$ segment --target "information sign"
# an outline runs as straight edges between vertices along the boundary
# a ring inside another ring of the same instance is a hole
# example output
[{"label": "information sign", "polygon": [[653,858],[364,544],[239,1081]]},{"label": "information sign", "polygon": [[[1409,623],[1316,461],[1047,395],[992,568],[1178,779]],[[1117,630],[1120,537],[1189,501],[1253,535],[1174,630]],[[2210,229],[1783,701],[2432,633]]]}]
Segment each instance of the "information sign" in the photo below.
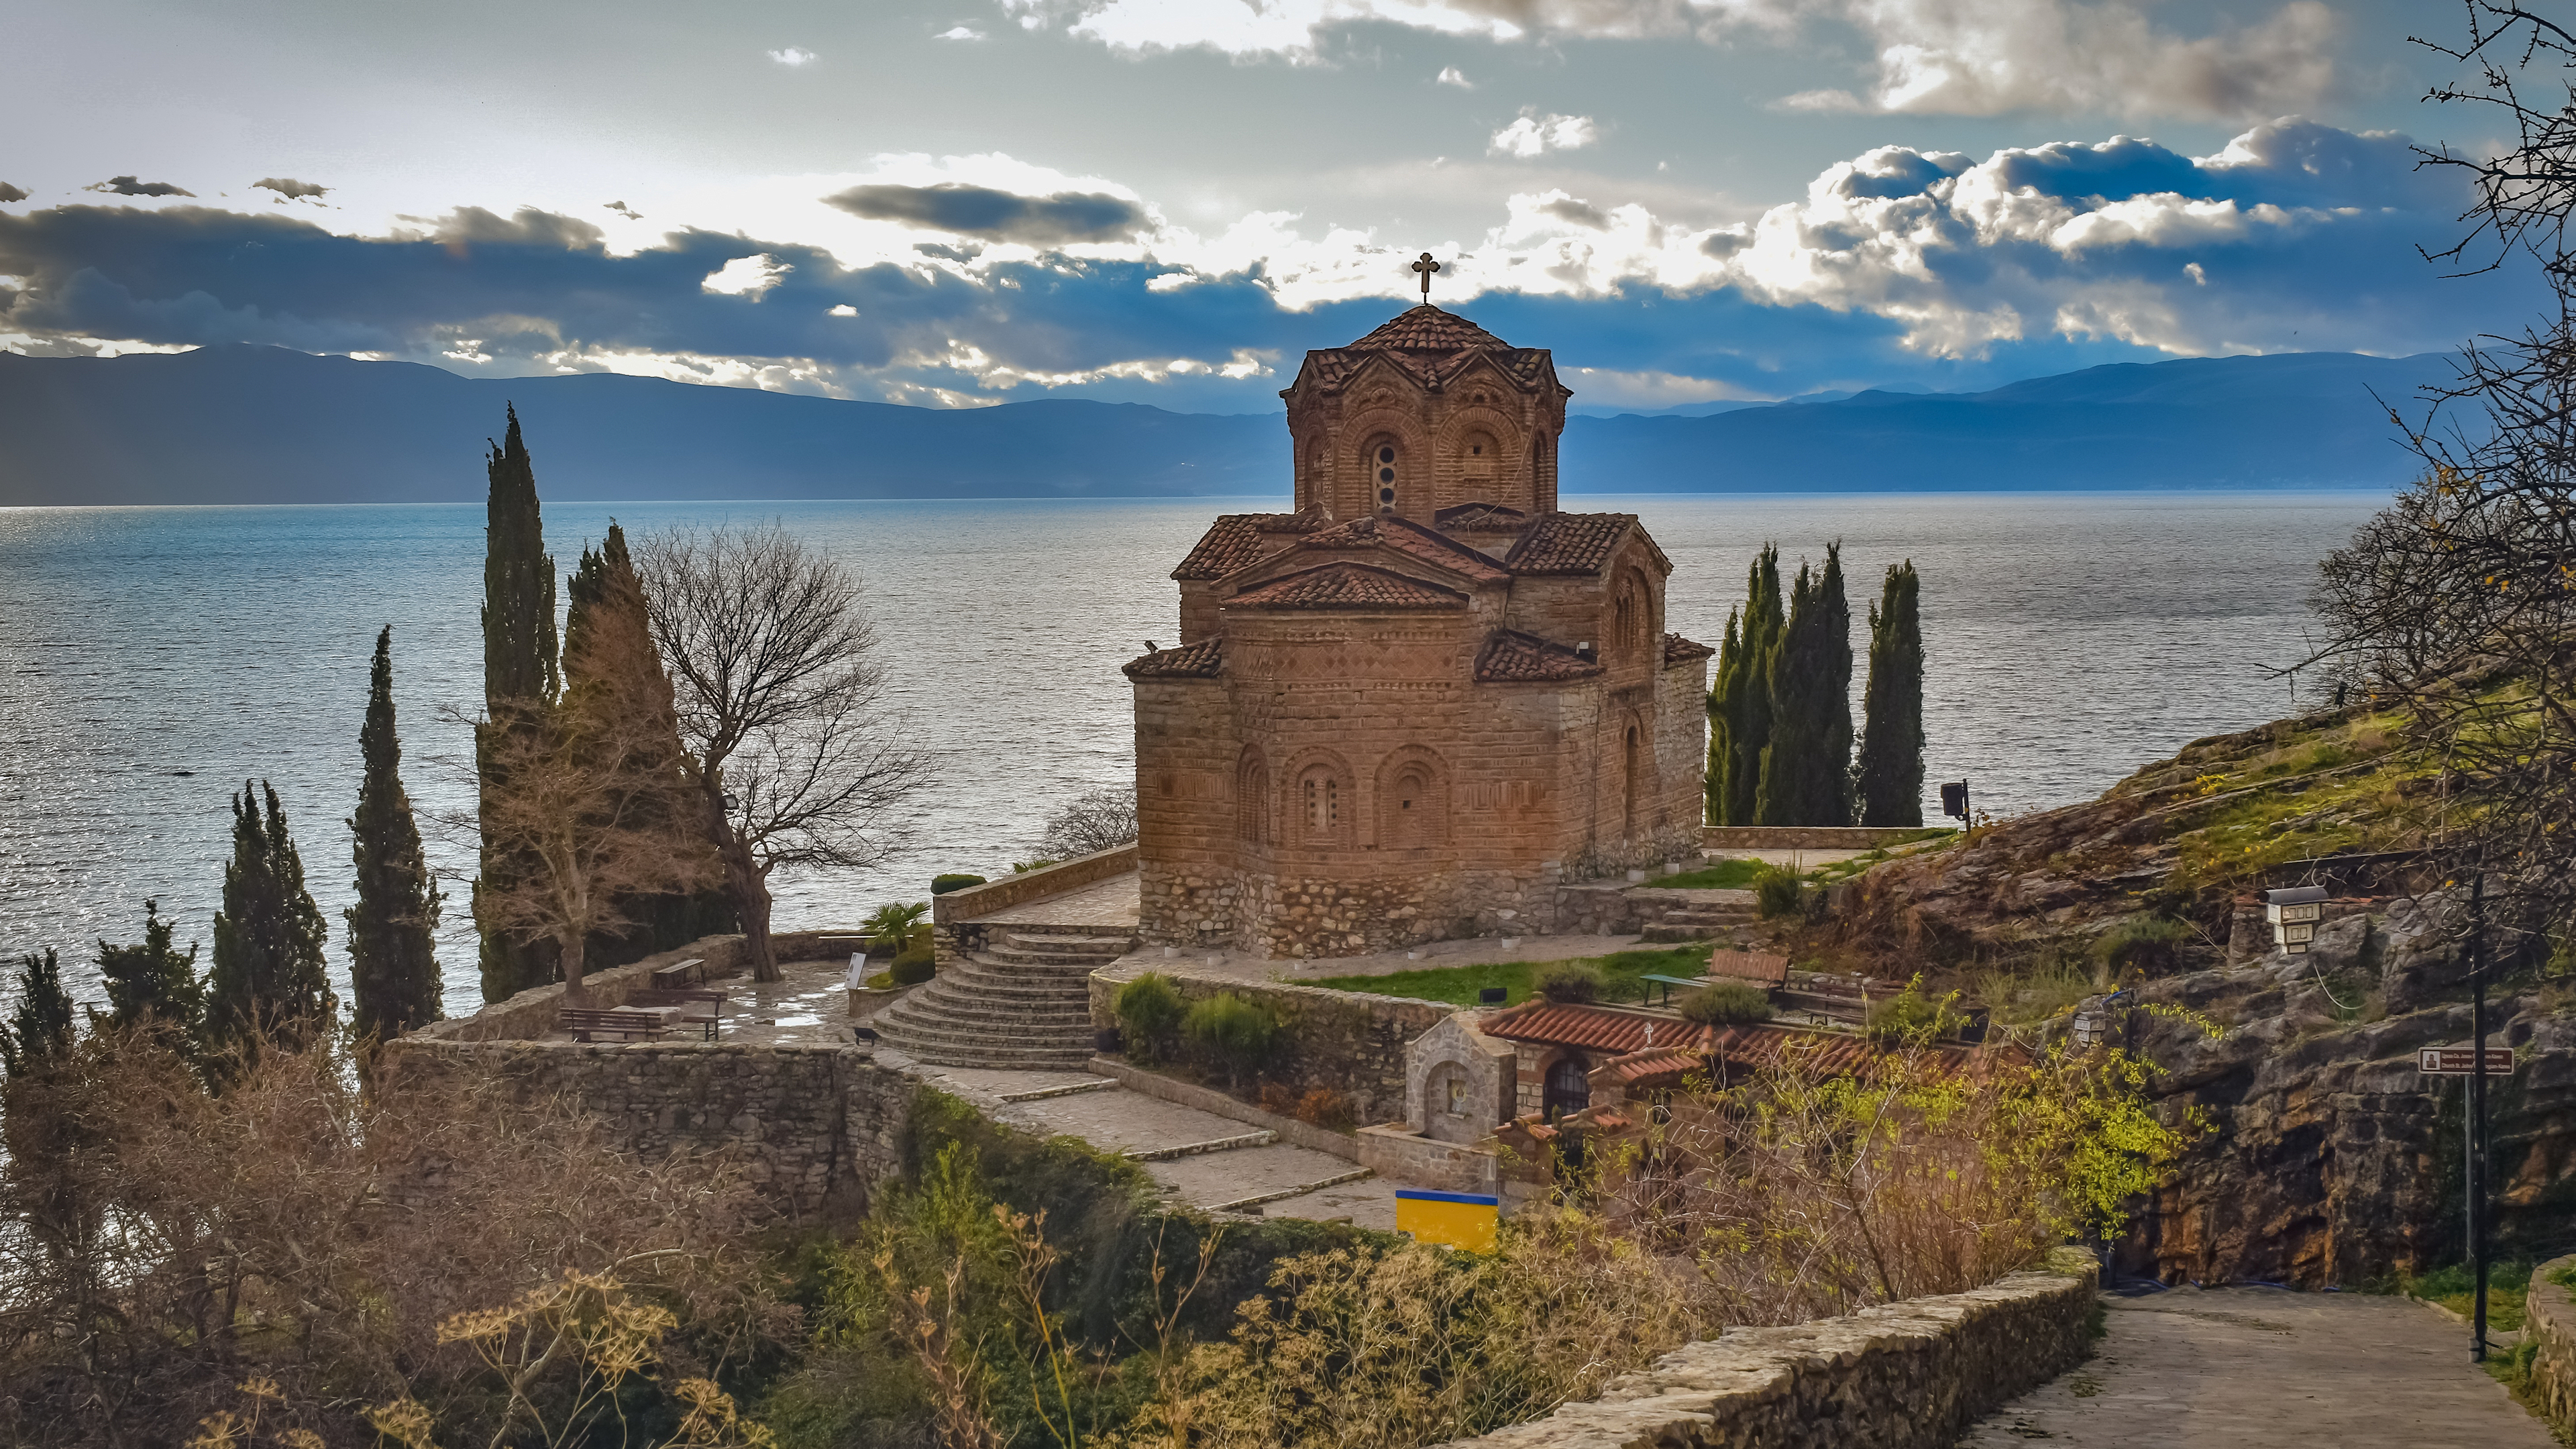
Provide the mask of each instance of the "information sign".
[{"label": "information sign", "polygon": [[[2477,1054],[2474,1048],[2460,1047],[2427,1047],[2419,1050],[2419,1074],[2466,1075],[2474,1073]],[[2515,1054],[2510,1048],[2491,1048],[2485,1051],[2484,1075],[2492,1076],[2511,1075],[2515,1069]]]}]

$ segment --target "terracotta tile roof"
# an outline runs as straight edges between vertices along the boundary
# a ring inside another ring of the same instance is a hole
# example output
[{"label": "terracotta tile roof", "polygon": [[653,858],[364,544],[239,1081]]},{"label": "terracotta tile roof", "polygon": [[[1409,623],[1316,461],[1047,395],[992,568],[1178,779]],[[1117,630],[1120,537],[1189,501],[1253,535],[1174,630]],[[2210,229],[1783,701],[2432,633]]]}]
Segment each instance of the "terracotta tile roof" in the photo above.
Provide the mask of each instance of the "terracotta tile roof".
[{"label": "terracotta tile roof", "polygon": [[1588,678],[1602,673],[1604,668],[1598,661],[1581,658],[1572,648],[1515,630],[1497,630],[1488,642],[1477,663],[1475,678],[1481,682],[1545,682]]},{"label": "terracotta tile roof", "polygon": [[1372,566],[1348,562],[1337,562],[1306,570],[1223,601],[1222,608],[1346,610],[1463,610],[1468,603],[1465,594]]},{"label": "terracotta tile roof", "polygon": [[1478,501],[1455,505],[1438,510],[1434,517],[1435,528],[1470,532],[1518,532],[1527,525],[1530,516],[1526,511],[1502,505]]},{"label": "terracotta tile roof", "polygon": [[1607,1083],[1626,1087],[1666,1078],[1676,1085],[1684,1077],[1709,1074],[1709,1062],[1703,1053],[1686,1048],[1670,1049],[1659,1046],[1616,1058],[1593,1072],[1593,1077]]},{"label": "terracotta tile roof", "polygon": [[1667,668],[1710,657],[1717,652],[1713,647],[1689,639],[1677,633],[1668,632],[1664,636],[1663,663]]},{"label": "terracotta tile roof", "polygon": [[1712,977],[1753,982],[1773,986],[1785,986],[1790,963],[1786,956],[1767,953],[1744,952],[1721,947],[1712,951],[1708,974]]},{"label": "terracotta tile roof", "polygon": [[1279,552],[1293,542],[1295,537],[1329,526],[1331,519],[1319,509],[1311,509],[1297,513],[1267,513],[1220,515],[1170,577],[1179,580],[1210,580],[1221,578]]},{"label": "terracotta tile roof", "polygon": [[1122,671],[1128,678],[1214,678],[1222,675],[1221,638],[1211,637],[1188,645],[1145,654],[1123,666]]},{"label": "terracotta tile roof", "polygon": [[1427,386],[1437,388],[1480,358],[1490,361],[1513,383],[1524,390],[1538,390],[1554,377],[1547,349],[1515,348],[1460,316],[1426,304],[1414,306],[1346,347],[1310,351],[1299,378],[1327,391],[1338,391],[1365,362],[1373,358],[1385,360]]},{"label": "terracotta tile roof", "polygon": [[1483,552],[1444,537],[1434,531],[1394,515],[1368,515],[1309,533],[1296,546],[1302,550],[1362,549],[1385,546],[1480,582],[1506,581],[1512,575]]},{"label": "terracotta tile roof", "polygon": [[1463,317],[1426,303],[1413,306],[1344,348],[1350,351],[1395,349],[1429,351],[1456,351],[1474,348],[1510,349],[1507,343]]},{"label": "terracotta tile roof", "polygon": [[1588,575],[1602,572],[1617,544],[1639,523],[1635,515],[1616,513],[1575,513],[1553,512],[1541,515],[1519,538],[1504,562],[1517,575]]},{"label": "terracotta tile roof", "polygon": [[1707,1053],[1713,1029],[1689,1023],[1671,1014],[1586,1004],[1560,1003],[1534,998],[1477,1024],[1484,1035],[1503,1039],[1569,1046],[1626,1055],[1646,1048],[1650,1032],[1656,1047]]}]

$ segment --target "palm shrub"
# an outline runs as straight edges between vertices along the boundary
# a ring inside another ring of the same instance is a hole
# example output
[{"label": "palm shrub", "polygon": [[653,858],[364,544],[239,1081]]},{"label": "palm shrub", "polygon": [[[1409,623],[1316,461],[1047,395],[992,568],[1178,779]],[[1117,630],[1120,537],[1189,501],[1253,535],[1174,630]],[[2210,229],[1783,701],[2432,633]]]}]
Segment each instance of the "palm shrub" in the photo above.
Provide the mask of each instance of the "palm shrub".
[{"label": "palm shrub", "polygon": [[1113,1009],[1119,1022],[1126,1052],[1142,1062],[1164,1059],[1185,1014],[1185,1005],[1168,977],[1148,971],[1122,986],[1113,1001]]},{"label": "palm shrub", "polygon": [[888,903],[880,906],[862,922],[862,928],[872,939],[871,955],[880,950],[899,955],[905,949],[915,928],[930,909],[928,902]]},{"label": "palm shrub", "polygon": [[1191,1006],[1181,1021],[1181,1036],[1210,1064],[1224,1068],[1230,1087],[1239,1087],[1244,1068],[1257,1068],[1267,1060],[1279,1037],[1279,1023],[1269,1010],[1229,991],[1200,1000]]},{"label": "palm shrub", "polygon": [[1598,998],[1604,986],[1604,977],[1597,967],[1586,961],[1572,960],[1546,963],[1533,969],[1532,990],[1552,1001],[1575,1003],[1592,1002]]},{"label": "palm shrub", "polygon": [[1765,868],[1755,876],[1753,883],[1759,915],[1765,919],[1797,912],[1800,908],[1801,880],[1795,872],[1775,865]]},{"label": "palm shrub", "polygon": [[1756,1023],[1769,1020],[1773,1014],[1768,994],[1758,986],[1746,982],[1720,981],[1687,993],[1677,1000],[1676,1008],[1684,1019],[1696,1024],[1714,1026]]}]

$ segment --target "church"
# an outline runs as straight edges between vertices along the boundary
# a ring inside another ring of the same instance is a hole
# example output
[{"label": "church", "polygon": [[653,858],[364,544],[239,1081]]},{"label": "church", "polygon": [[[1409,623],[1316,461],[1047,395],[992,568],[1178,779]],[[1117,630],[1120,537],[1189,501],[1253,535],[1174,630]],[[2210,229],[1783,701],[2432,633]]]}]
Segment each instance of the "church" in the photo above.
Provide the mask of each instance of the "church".
[{"label": "church", "polygon": [[1179,644],[1133,660],[1142,939],[1147,943],[1242,950],[1273,958],[1355,955],[1462,936],[1546,934],[1555,928],[1558,886],[1696,853],[1702,815],[1708,647],[1664,630],[1669,560],[1633,514],[1559,511],[1558,452],[1569,397],[1546,349],[1515,347],[1428,300],[1424,300],[1348,346],[1308,352],[1286,399],[1295,511],[1219,516],[1179,566]]}]

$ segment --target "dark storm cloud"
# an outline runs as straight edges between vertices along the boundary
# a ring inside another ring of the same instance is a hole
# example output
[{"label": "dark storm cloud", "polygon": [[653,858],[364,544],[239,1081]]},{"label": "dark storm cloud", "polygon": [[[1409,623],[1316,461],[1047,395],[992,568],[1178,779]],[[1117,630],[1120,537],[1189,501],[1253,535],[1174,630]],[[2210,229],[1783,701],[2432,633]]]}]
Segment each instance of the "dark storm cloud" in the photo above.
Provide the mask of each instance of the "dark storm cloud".
[{"label": "dark storm cloud", "polygon": [[26,200],[29,193],[14,185],[0,181],[0,203],[16,202]]},{"label": "dark storm cloud", "polygon": [[865,219],[898,221],[908,225],[1033,246],[1123,240],[1150,224],[1138,204],[1109,194],[1064,192],[1034,197],[957,182],[924,187],[884,184],[858,186],[823,198],[826,203]]},{"label": "dark storm cloud", "polygon": [[160,197],[176,196],[193,197],[194,193],[170,183],[162,182],[141,183],[135,175],[122,175],[85,187],[86,190],[127,196]]},{"label": "dark storm cloud", "polygon": [[269,189],[286,199],[319,199],[332,189],[322,185],[285,177],[270,177],[261,179],[251,184],[254,189]]},{"label": "dark storm cloud", "polygon": [[642,220],[641,214],[631,209],[621,200],[604,204],[604,208],[617,213],[631,220]]}]

